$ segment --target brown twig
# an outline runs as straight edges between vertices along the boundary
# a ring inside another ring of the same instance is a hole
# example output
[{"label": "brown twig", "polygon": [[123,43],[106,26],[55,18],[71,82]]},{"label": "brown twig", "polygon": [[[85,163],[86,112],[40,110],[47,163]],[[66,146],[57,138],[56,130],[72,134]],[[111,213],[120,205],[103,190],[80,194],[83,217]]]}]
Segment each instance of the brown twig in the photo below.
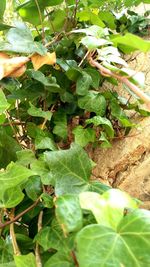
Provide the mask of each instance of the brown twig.
[{"label": "brown twig", "polygon": [[6,116],[10,126],[14,134],[16,140],[20,145],[20,142],[16,132],[10,119],[10,115],[9,115],[8,111],[5,111],[5,114]]},{"label": "brown twig", "polygon": [[9,225],[17,221],[25,214],[31,210],[35,207],[36,207],[40,200],[40,198],[38,198],[33,204],[19,214],[13,218],[11,220],[4,223],[0,223],[0,229],[1,229],[7,226],[8,225]]},{"label": "brown twig", "polygon": [[147,95],[134,84],[128,80],[129,79],[123,76],[121,76],[117,73],[113,72],[110,70],[106,68],[96,61],[90,56],[89,59],[89,63],[93,66],[99,69],[100,73],[103,75],[109,75],[109,76],[117,79],[123,83],[128,87],[129,87],[131,91],[132,91],[141,99],[146,103],[148,108],[150,109],[150,97]]}]

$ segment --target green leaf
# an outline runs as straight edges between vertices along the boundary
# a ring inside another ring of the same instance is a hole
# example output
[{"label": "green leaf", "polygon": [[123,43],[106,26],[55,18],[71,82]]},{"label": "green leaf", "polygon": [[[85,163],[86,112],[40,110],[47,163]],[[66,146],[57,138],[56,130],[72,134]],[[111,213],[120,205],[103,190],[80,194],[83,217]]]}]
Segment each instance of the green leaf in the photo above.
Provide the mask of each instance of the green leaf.
[{"label": "green leaf", "polygon": [[0,239],[0,266],[2,267],[6,266],[4,265],[8,263],[8,262],[13,260],[13,249],[11,241],[9,236],[7,236],[5,240],[1,238]]},{"label": "green leaf", "polygon": [[103,36],[108,35],[108,30],[104,28],[94,25],[87,28],[83,29],[81,29],[74,30],[71,32],[76,33],[84,33],[84,34],[92,36],[98,38],[105,37]]},{"label": "green leaf", "polygon": [[[90,225],[84,228],[78,233],[76,241],[77,243],[77,259],[80,266],[85,267],[90,267],[91,265],[95,267],[104,266],[111,266],[113,262],[113,266],[144,267],[150,265],[150,256],[149,252],[150,248],[150,212],[145,210],[137,210],[126,215],[122,220],[116,232],[110,228],[100,225]],[[111,243],[111,249],[109,248]],[[91,259],[91,254],[93,256]]]},{"label": "green leaf", "polygon": [[2,0],[4,1],[1,1],[0,8],[0,20],[4,19],[3,18],[4,13],[6,8],[6,0]]},{"label": "green leaf", "polygon": [[42,191],[42,185],[41,180],[39,176],[31,176],[28,180],[27,184],[25,186],[25,190],[27,194],[28,197],[34,201],[36,201],[39,196],[41,195]]},{"label": "green leaf", "polygon": [[112,39],[112,41],[115,45],[119,46],[120,45],[124,45],[130,47],[135,49],[133,50],[139,50],[143,52],[148,52],[150,49],[150,42],[142,39],[142,38],[139,37],[130,33],[127,33],[123,36],[118,36]]},{"label": "green leaf", "polygon": [[90,86],[92,83],[92,79],[90,75],[85,72],[82,72],[82,76],[81,74],[77,80],[76,87],[76,93],[79,95],[86,95],[88,92],[88,90]]},{"label": "green leaf", "polygon": [[50,174],[49,169],[47,165],[42,159],[39,159],[37,160],[32,163],[31,164],[31,169],[33,172],[41,177],[41,180],[44,185],[54,185],[53,177],[51,173]]},{"label": "green leaf", "polygon": [[100,78],[101,78],[100,74],[96,69],[92,68],[87,68],[83,70],[87,71],[85,72],[90,75],[92,79],[91,85],[94,89],[98,89],[99,88]]},{"label": "green leaf", "polygon": [[52,116],[52,112],[50,111],[44,111],[40,108],[35,107],[35,106],[30,103],[30,107],[27,111],[29,115],[36,117],[41,117],[46,119],[50,121]]},{"label": "green leaf", "polygon": [[114,138],[114,130],[112,125],[110,121],[106,118],[99,116],[94,116],[93,118],[86,120],[87,125],[88,124],[91,124],[92,123],[96,126],[102,125],[102,126],[105,130],[108,136],[112,138],[113,136]]},{"label": "green leaf", "polygon": [[58,250],[68,250],[68,247],[66,243],[66,238],[65,240],[63,232],[59,225],[55,223],[56,224],[52,224],[51,227],[47,226],[42,228],[42,229],[35,237],[34,241],[38,242],[43,248],[44,250],[45,251],[51,248]]},{"label": "green leaf", "polygon": [[54,204],[53,199],[54,198],[47,193],[42,193],[40,198],[42,199],[42,203],[44,204],[44,207],[51,208],[53,208]]},{"label": "green leaf", "polygon": [[87,37],[83,37],[81,40],[81,43],[85,46],[90,50],[93,50],[101,46],[112,44],[113,43],[107,40],[102,38],[98,38],[91,36],[85,36]]},{"label": "green leaf", "polygon": [[13,262],[11,262],[0,264],[0,267],[16,267],[15,262],[11,261]]},{"label": "green leaf", "polygon": [[34,53],[39,53],[40,55],[44,55],[46,52],[47,51],[42,44],[36,42],[35,43],[30,31],[23,23],[19,23],[16,28],[11,28],[8,32],[6,38],[7,36],[7,39],[8,43],[4,42],[1,42],[0,47],[0,51],[10,51],[20,53],[29,53],[27,54]]},{"label": "green leaf", "polygon": [[62,150],[50,152],[45,152],[45,160],[49,167],[51,173],[55,180],[55,193],[56,195],[60,195],[70,193],[76,194],[80,192],[88,189],[89,184],[89,180],[91,173],[91,169],[92,169],[90,160],[87,155],[82,148],[77,145],[73,144],[70,149],[66,150]]},{"label": "green leaf", "polygon": [[[21,17],[24,21],[28,22],[36,26],[40,25],[41,23],[41,19],[40,19],[38,10],[36,5],[34,6],[30,6],[32,7],[25,6],[19,9],[18,12]],[[44,15],[44,11],[43,7],[39,9],[41,10],[40,11],[42,19],[43,19]],[[33,15],[34,12],[34,17]]]},{"label": "green leaf", "polygon": [[53,133],[60,137],[64,139],[67,139],[67,117],[65,111],[61,109],[60,109],[56,112],[55,113],[53,117],[54,119],[54,123],[55,125],[53,129]]},{"label": "green leaf", "polygon": [[5,131],[4,127],[0,129],[0,168],[5,168],[11,161],[15,161],[17,159],[16,154],[17,151],[21,150],[21,148],[17,141],[11,137],[11,136],[7,134],[6,129]]},{"label": "green leaf", "polygon": [[14,187],[12,187],[8,189],[5,189],[4,192],[0,192],[0,208],[11,208],[15,207],[23,200],[24,196],[24,194],[22,192],[20,187],[18,186]]},{"label": "green leaf", "polygon": [[97,25],[101,27],[105,27],[105,25],[99,16],[98,16],[89,10],[84,10],[82,11],[81,11],[77,13],[77,17],[79,18],[79,21],[89,21],[93,24],[94,24],[93,28],[96,24]]},{"label": "green leaf", "polygon": [[57,150],[57,147],[55,143],[52,138],[47,137],[37,136],[35,140],[35,147],[36,151],[38,149],[44,149]]},{"label": "green leaf", "polygon": [[12,28],[12,26],[2,23],[0,23],[0,31],[8,30],[8,29]]},{"label": "green leaf", "polygon": [[87,145],[88,143],[93,142],[94,142],[96,138],[94,129],[90,128],[85,128],[85,129],[80,125],[78,126],[77,127],[73,129],[73,133],[75,136],[75,143],[78,144],[83,147]]},{"label": "green leaf", "polygon": [[101,195],[98,194],[94,192],[83,192],[79,194],[80,204],[82,209],[86,209],[92,211],[93,215],[94,215],[97,222],[98,223],[102,225],[110,227],[114,229],[116,229],[116,228],[123,217],[125,208],[137,208],[137,204],[128,194],[117,189],[110,189],[105,192]]},{"label": "green leaf", "polygon": [[35,161],[36,159],[35,155],[33,151],[28,149],[29,150],[24,150],[18,151],[16,152],[18,160],[17,159],[17,163],[19,163],[21,165],[28,167],[28,165]]},{"label": "green leaf", "polygon": [[15,260],[16,267],[26,267],[30,265],[30,267],[36,267],[36,262],[35,257],[33,253],[28,253],[30,254],[24,255],[14,256],[14,260]]},{"label": "green leaf", "polygon": [[10,106],[10,105],[7,101],[5,95],[1,89],[0,90],[0,115],[7,110]]},{"label": "green leaf", "polygon": [[82,210],[81,210],[79,201],[78,197],[74,195],[68,194],[69,195],[64,195],[57,198],[55,202],[56,210],[55,208],[56,217],[63,230],[64,233],[67,234],[71,232],[75,232],[81,229],[82,227],[83,221]]},{"label": "green leaf", "polygon": [[90,112],[95,112],[97,115],[104,116],[106,111],[106,101],[104,97],[104,96],[97,92],[91,91],[89,91],[86,95],[81,97],[78,99],[78,103],[79,107],[86,110]]},{"label": "green leaf", "polygon": [[104,22],[106,25],[107,26],[111,29],[114,30],[116,29],[115,18],[115,16],[109,11],[103,11],[101,10],[98,15],[101,20],[104,21]]},{"label": "green leaf", "polygon": [[51,257],[50,258],[46,263],[44,266],[45,267],[74,267],[74,263],[71,263],[72,259],[71,261],[71,255],[70,258],[70,262],[69,260],[69,256],[65,254],[62,253],[62,252],[58,252]]},{"label": "green leaf", "polygon": [[114,99],[112,100],[111,100],[110,104],[111,112],[112,116],[113,116],[118,119],[121,124],[125,127],[132,127],[136,125],[134,124],[129,120],[127,116],[121,108],[117,101]]},{"label": "green leaf", "polygon": [[104,132],[101,132],[101,134],[99,140],[100,141],[102,142],[100,146],[103,148],[108,148],[112,147],[111,143],[108,141],[107,136]]}]

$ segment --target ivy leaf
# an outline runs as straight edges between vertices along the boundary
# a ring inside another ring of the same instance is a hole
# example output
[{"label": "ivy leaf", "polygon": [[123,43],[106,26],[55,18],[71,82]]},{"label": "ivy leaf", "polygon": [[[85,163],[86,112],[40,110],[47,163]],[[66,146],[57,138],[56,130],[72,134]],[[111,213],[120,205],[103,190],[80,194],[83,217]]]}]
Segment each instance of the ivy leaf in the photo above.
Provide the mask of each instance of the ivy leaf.
[{"label": "ivy leaf", "polygon": [[36,117],[41,117],[46,119],[50,121],[52,116],[52,112],[48,111],[44,111],[40,108],[35,107],[35,106],[30,103],[30,107],[27,112],[28,112],[29,115]]},{"label": "ivy leaf", "polygon": [[57,147],[55,143],[52,139],[52,138],[47,137],[37,136],[35,140],[35,147],[36,151],[38,149],[44,149],[57,150]]},{"label": "ivy leaf", "polygon": [[137,208],[137,204],[128,194],[117,189],[110,189],[105,192],[101,195],[98,194],[94,192],[81,192],[79,196],[81,208],[84,209],[90,210],[93,214],[94,215],[97,222],[99,224],[110,227],[114,229],[117,227],[119,222],[120,222],[124,215],[124,209],[127,208]]},{"label": "ivy leaf", "polygon": [[134,125],[128,118],[126,114],[124,112],[120,107],[120,106],[116,100],[114,98],[110,103],[111,112],[112,116],[113,116],[118,119],[121,124],[125,127],[133,127]]},{"label": "ivy leaf", "polygon": [[108,136],[112,138],[114,137],[114,130],[112,125],[110,121],[106,118],[99,116],[94,116],[93,118],[86,120],[86,124],[88,124],[92,123],[96,126],[102,125],[102,126],[105,130]]},{"label": "ivy leaf", "polygon": [[92,79],[90,75],[85,72],[82,72],[82,76],[81,74],[77,80],[76,87],[76,91],[78,95],[86,95],[88,92],[88,90],[90,86],[92,83]]},{"label": "ivy leaf", "polygon": [[81,29],[74,30],[71,32],[76,33],[85,33],[86,35],[95,37],[100,38],[106,36],[104,35],[108,35],[108,30],[105,28],[99,27],[101,26],[94,25],[87,28],[83,29]]},{"label": "ivy leaf", "polygon": [[44,251],[48,250],[48,249],[52,248],[56,250],[64,250],[68,251],[68,249],[69,249],[67,245],[66,240],[64,237],[63,231],[62,230],[58,224],[59,223],[55,223],[53,221],[51,226],[47,226],[43,227],[41,231],[35,236],[34,241],[38,242],[40,245],[41,246],[43,247]]},{"label": "ivy leaf", "polygon": [[51,173],[50,174],[49,169],[47,165],[42,159],[39,159],[37,160],[32,163],[31,164],[31,169],[33,172],[41,177],[41,180],[44,185],[54,185],[53,177]]},{"label": "ivy leaf", "polygon": [[100,17],[95,14],[90,10],[84,10],[82,11],[77,13],[77,17],[79,18],[79,21],[90,21],[93,25],[94,23],[93,28],[96,24],[97,25],[101,27],[105,27],[105,25],[101,19],[100,18]]},{"label": "ivy leaf", "polygon": [[106,111],[106,101],[104,96],[97,92],[91,91],[89,91],[86,95],[81,97],[78,99],[78,103],[79,107],[86,110],[90,112],[95,112],[97,115],[104,116]]},{"label": "ivy leaf", "polygon": [[139,50],[143,52],[148,52],[150,49],[150,42],[142,39],[142,38],[139,37],[130,33],[127,33],[123,36],[118,36],[112,39],[112,41],[115,45],[119,46],[117,45],[124,45],[128,47],[134,48],[134,50]]},{"label": "ivy leaf", "polygon": [[100,81],[101,76],[100,75],[100,74],[96,69],[92,68],[87,68],[83,70],[87,71],[85,72],[91,76],[92,80],[91,86],[95,89],[98,89]]},{"label": "ivy leaf", "polygon": [[[123,218],[116,232],[112,229],[101,225],[90,225],[82,229],[78,234],[76,239],[77,245],[77,258],[79,265],[83,267],[87,267],[91,266],[91,254],[93,251],[94,255],[92,258],[92,264],[94,267],[105,266],[111,266],[113,261],[114,266],[128,266],[143,267],[150,265],[150,257],[149,253],[150,247],[150,212],[145,210],[136,210],[130,213]],[[140,243],[140,246],[136,245]],[[111,251],[110,248],[110,243],[111,245]],[[96,247],[96,249],[92,250]]]},{"label": "ivy leaf", "polygon": [[15,260],[16,267],[27,267],[29,264],[30,262],[30,267],[36,267],[36,262],[35,257],[33,253],[28,253],[30,254],[24,255],[14,256],[14,260]]},{"label": "ivy leaf", "polygon": [[29,178],[25,186],[25,190],[27,194],[28,197],[34,201],[36,201],[38,197],[39,197],[42,192],[42,185],[41,180],[39,176],[31,176],[30,179]]},{"label": "ivy leaf", "polygon": [[41,55],[44,55],[46,52],[47,51],[45,47],[41,44],[37,42],[34,42],[34,40],[29,29],[22,23],[21,23],[15,27],[10,29],[7,34],[7,37],[8,43],[6,42],[1,42],[0,47],[0,51],[10,51],[20,53],[26,53],[28,54],[33,53],[37,53]]},{"label": "ivy leaf", "polygon": [[11,208],[15,207],[23,200],[24,196],[24,194],[22,192],[21,188],[18,186],[14,187],[12,187],[8,189],[6,189],[2,192],[0,192],[0,208]]},{"label": "ivy leaf", "polygon": [[94,129],[90,128],[85,128],[85,129],[80,125],[78,126],[77,127],[73,129],[73,133],[75,136],[75,143],[80,145],[82,147],[86,146],[88,143],[93,142],[94,142],[96,138]]},{"label": "ivy leaf", "polygon": [[0,90],[0,115],[7,110],[10,106],[10,104],[8,103],[6,98],[5,95],[1,89]]},{"label": "ivy leaf", "polygon": [[87,37],[83,37],[81,40],[81,43],[85,46],[90,50],[93,50],[101,46],[112,44],[113,43],[107,40],[102,38],[98,38],[91,36],[85,36]]},{"label": "ivy leaf", "polygon": [[99,139],[100,142],[101,140],[102,144],[100,146],[103,148],[108,148],[112,147],[111,143],[109,142],[105,133],[103,132],[102,131]]},{"label": "ivy leaf", "polygon": [[64,195],[57,198],[55,202],[56,210],[55,209],[56,217],[57,219],[62,228],[65,235],[71,232],[75,232],[81,229],[82,228],[83,220],[82,212],[79,201],[78,197],[74,195],[68,194],[69,195]]},{"label": "ivy leaf", "polygon": [[82,191],[87,190],[89,186],[89,179],[91,174],[91,170],[92,168],[90,160],[87,155],[84,151],[80,146],[73,144],[70,149],[66,150],[62,150],[50,152],[46,152],[44,153],[45,157],[45,160],[49,167],[51,173],[55,180],[55,192],[58,196],[67,193],[65,194],[70,193],[77,194]]},{"label": "ivy leaf", "polygon": [[53,117],[54,119],[54,123],[55,125],[53,129],[53,133],[64,139],[68,138],[67,137],[67,118],[66,114],[64,110],[61,109],[56,112],[55,113]]},{"label": "ivy leaf", "polygon": [[[70,263],[72,262],[71,256],[70,255],[66,255],[65,253],[63,254],[62,252],[58,252],[51,257],[50,258],[46,263],[44,266],[45,267],[74,267],[74,263]],[[70,258],[70,262],[69,260]]]},{"label": "ivy leaf", "polygon": [[1,237],[0,240],[0,266],[2,267],[9,262],[13,260],[13,249],[11,241],[9,236],[7,236],[5,242]]}]

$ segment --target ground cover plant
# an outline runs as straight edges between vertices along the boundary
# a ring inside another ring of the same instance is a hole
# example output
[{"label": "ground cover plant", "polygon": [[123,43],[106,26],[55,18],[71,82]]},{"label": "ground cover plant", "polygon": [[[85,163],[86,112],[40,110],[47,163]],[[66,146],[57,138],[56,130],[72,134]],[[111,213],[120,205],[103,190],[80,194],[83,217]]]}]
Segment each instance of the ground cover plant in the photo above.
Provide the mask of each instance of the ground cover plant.
[{"label": "ground cover plant", "polygon": [[[131,1],[65,0],[51,0],[7,1],[3,0],[0,9],[0,163],[0,267],[42,267],[91,267],[110,266],[121,267],[126,266],[145,267],[150,265],[150,212],[139,208],[141,202],[133,198],[126,193],[90,179],[93,168],[96,164],[88,156],[89,149],[99,146],[103,148],[109,148],[114,138],[127,135],[136,124],[128,116],[130,110],[134,110],[140,116],[149,116],[150,98],[148,94],[144,93],[144,75],[139,71],[131,71],[123,56],[136,50],[146,53],[150,50],[150,43],[136,35],[141,35],[141,26],[144,34],[148,27],[148,19],[128,10],[133,6],[150,1]],[[103,83],[106,81],[116,86],[121,81],[124,89],[130,92],[132,100],[124,98],[112,90],[103,90]],[[117,16],[125,7],[128,11],[125,15]]]}]

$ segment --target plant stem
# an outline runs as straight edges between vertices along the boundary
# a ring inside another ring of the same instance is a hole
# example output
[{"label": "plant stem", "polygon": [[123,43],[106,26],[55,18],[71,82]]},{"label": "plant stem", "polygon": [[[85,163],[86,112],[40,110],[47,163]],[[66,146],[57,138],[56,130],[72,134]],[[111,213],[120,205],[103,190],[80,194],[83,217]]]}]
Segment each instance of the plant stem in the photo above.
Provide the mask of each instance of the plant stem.
[{"label": "plant stem", "polygon": [[13,218],[11,220],[4,223],[0,223],[0,229],[1,229],[7,226],[8,225],[9,225],[17,221],[18,220],[25,214],[31,210],[36,206],[37,206],[38,202],[39,204],[40,198],[38,198],[33,204],[19,214]]},{"label": "plant stem", "polygon": [[43,45],[45,42],[45,37],[44,28],[42,16],[40,8],[38,1],[39,0],[35,0],[36,5],[38,10],[40,20],[42,28],[42,37]]},{"label": "plant stem", "polygon": [[[14,224],[13,222],[10,226],[10,234],[12,241],[13,248],[14,252],[14,254],[18,256],[19,255],[21,255],[21,253],[16,240],[16,237],[14,229]],[[10,219],[13,219],[14,217],[14,210],[13,208],[11,215],[10,214]]]},{"label": "plant stem", "polygon": [[[35,254],[36,258],[36,266],[38,267],[42,267],[42,264],[40,255],[39,246],[38,242],[36,242]],[[42,228],[42,222],[43,216],[43,212],[42,210],[39,214],[38,221],[38,233]]]},{"label": "plant stem", "polygon": [[10,126],[14,134],[16,140],[20,145],[20,142],[16,132],[10,119],[10,115],[9,115],[8,111],[5,111],[5,114],[8,120]]},{"label": "plant stem", "polygon": [[99,69],[99,70],[103,76],[109,76],[115,78],[119,80],[130,88],[130,90],[131,90],[141,99],[146,103],[148,108],[150,109],[150,97],[147,95],[142,91],[134,84],[128,80],[128,78],[124,76],[120,76],[120,75],[116,73],[111,71],[108,69],[104,67],[99,63],[92,59],[94,58],[90,57],[89,58],[89,63],[93,66]]}]

